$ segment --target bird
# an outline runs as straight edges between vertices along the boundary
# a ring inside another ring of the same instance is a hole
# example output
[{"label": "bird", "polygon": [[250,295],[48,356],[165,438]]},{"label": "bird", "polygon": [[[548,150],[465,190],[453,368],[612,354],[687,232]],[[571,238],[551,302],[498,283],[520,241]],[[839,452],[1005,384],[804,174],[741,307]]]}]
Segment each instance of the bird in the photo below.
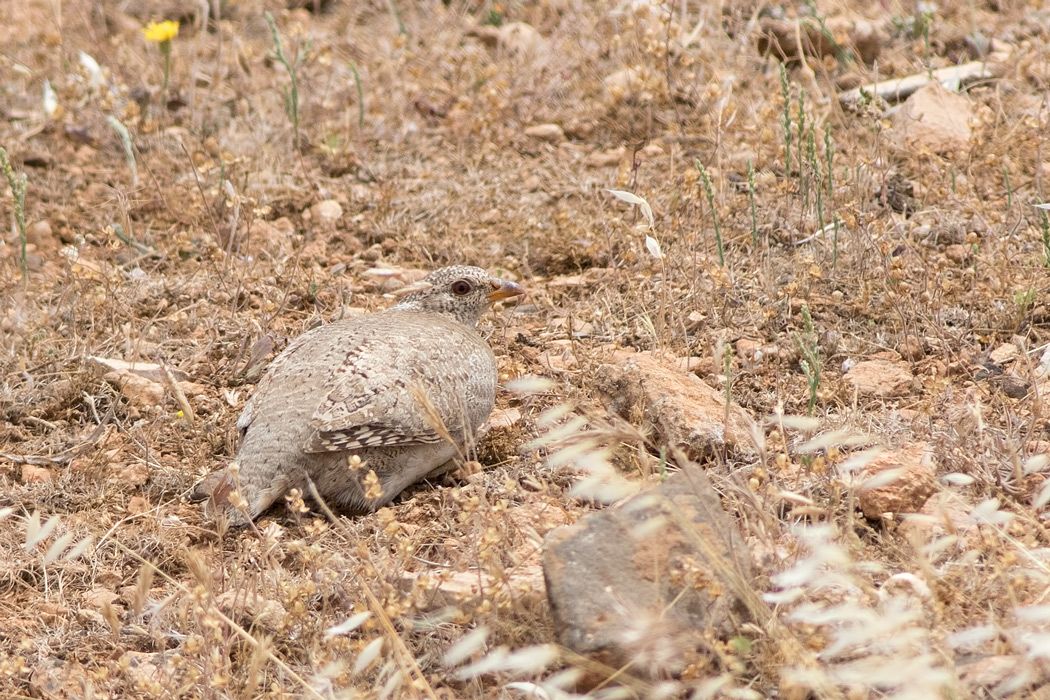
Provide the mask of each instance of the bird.
[{"label": "bird", "polygon": [[303,333],[273,360],[237,420],[241,440],[232,464],[201,482],[212,511],[223,511],[232,525],[245,526],[295,488],[305,495],[316,493],[328,504],[353,514],[370,512],[388,504],[407,487],[463,458],[494,406],[498,376],[496,357],[475,326],[493,302],[523,295],[525,290],[513,281],[491,277],[483,268],[453,265],[433,271],[407,289],[396,304],[387,310],[333,322]]}]

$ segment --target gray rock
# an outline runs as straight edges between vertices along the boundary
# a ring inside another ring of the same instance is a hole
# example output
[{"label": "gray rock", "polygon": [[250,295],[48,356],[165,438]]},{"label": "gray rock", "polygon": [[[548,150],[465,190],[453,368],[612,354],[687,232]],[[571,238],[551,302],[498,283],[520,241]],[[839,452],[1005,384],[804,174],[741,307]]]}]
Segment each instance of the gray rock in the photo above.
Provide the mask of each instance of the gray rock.
[{"label": "gray rock", "polygon": [[728,637],[747,616],[735,592],[751,583],[750,555],[736,527],[724,511],[707,475],[694,466],[668,478],[663,484],[611,508],[587,514],[575,524],[555,529],[546,540],[543,559],[544,575],[557,638],[565,646],[615,667],[633,663],[632,672],[655,676],[679,674],[709,643],[710,635]]}]

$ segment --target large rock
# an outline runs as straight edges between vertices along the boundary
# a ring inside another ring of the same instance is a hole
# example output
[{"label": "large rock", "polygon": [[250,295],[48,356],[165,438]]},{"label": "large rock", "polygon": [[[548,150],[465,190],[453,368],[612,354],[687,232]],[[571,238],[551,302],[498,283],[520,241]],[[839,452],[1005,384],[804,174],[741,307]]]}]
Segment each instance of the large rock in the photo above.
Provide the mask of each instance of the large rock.
[{"label": "large rock", "polygon": [[69,698],[78,698],[93,697],[94,685],[91,673],[84,665],[74,659],[63,660],[55,657],[46,657],[35,666],[29,678],[28,691],[30,697],[52,700],[65,700]]},{"label": "large rock", "polygon": [[176,652],[170,651],[148,653],[128,650],[118,660],[127,689],[133,689],[144,696],[152,696],[157,697],[165,695],[165,690],[181,680],[178,676],[179,672],[177,662],[173,663],[172,658],[176,656]]},{"label": "large rock", "polygon": [[696,656],[710,634],[727,636],[746,615],[734,592],[751,583],[750,555],[739,533],[722,508],[717,494],[705,474],[694,466],[673,475],[658,487],[638,495],[613,508],[587,514],[576,523],[551,531],[544,546],[543,569],[558,642],[582,654],[592,655],[614,667],[632,663],[632,671],[654,676],[680,673]]},{"label": "large rock", "polygon": [[845,380],[862,396],[889,398],[905,396],[914,392],[917,383],[907,364],[883,359],[876,359],[859,362],[852,366],[844,376]]},{"label": "large rock", "polygon": [[604,364],[597,370],[595,384],[609,410],[628,419],[639,409],[645,419],[652,424],[668,444],[683,451],[689,459],[696,460],[726,448],[746,456],[754,453],[751,437],[753,421],[745,411],[735,404],[726,409],[724,393],[712,388],[695,376],[677,369],[671,359],[665,364],[648,353],[618,354],[619,364]]},{"label": "large rock", "polygon": [[784,62],[798,63],[803,53],[807,57],[834,57],[844,53],[842,46],[849,46],[864,64],[870,65],[878,58],[882,47],[890,40],[883,25],[863,19],[829,18],[826,25],[810,21],[798,22],[794,20],[778,19],[769,16],[761,18],[755,36],[759,53],[770,53]]},{"label": "large rock", "polygon": [[902,520],[897,531],[902,538],[920,547],[950,536],[955,543],[949,546],[933,548],[928,555],[933,563],[938,565],[964,552],[981,546],[981,532],[977,521],[969,515],[974,507],[959,494],[953,491],[941,491],[931,496],[917,512],[902,514]]},{"label": "large rock", "polygon": [[544,579],[539,565],[530,563],[524,566],[512,567],[498,576],[474,570],[470,571],[432,570],[424,572],[409,572],[402,575],[400,588],[404,591],[411,592],[413,599],[413,609],[418,612],[431,612],[455,606],[462,611],[471,611],[487,601],[511,602],[517,610],[535,607],[542,604],[544,593]]},{"label": "large rock", "polygon": [[934,81],[916,92],[905,101],[894,117],[895,136],[899,146],[908,149],[923,149],[937,153],[955,152],[961,155],[969,153],[971,134],[970,120],[975,116],[971,101],[965,96],[949,91],[938,82]]},{"label": "large rock", "polygon": [[[935,462],[932,451],[926,442],[907,443],[898,449],[882,453],[862,470],[858,498],[859,504],[865,516],[871,519],[878,519],[887,513],[918,513],[936,489],[935,478]],[[873,488],[867,487],[873,478],[887,482]]]}]

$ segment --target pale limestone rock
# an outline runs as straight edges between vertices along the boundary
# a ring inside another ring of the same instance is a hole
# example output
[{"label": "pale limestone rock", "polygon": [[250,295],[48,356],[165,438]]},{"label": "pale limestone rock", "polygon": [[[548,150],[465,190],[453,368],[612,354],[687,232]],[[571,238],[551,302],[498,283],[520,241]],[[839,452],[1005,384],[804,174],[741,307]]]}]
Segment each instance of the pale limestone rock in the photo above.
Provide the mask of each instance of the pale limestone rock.
[{"label": "pale limestone rock", "polygon": [[853,365],[845,375],[845,380],[862,396],[888,398],[905,396],[914,392],[916,381],[907,364],[880,359],[859,362]]},{"label": "pale limestone rock", "polygon": [[953,152],[963,155],[969,151],[971,135],[970,121],[975,116],[971,98],[949,91],[938,82],[932,82],[909,97],[894,116],[894,133],[899,146],[910,150],[923,149],[937,153]]}]

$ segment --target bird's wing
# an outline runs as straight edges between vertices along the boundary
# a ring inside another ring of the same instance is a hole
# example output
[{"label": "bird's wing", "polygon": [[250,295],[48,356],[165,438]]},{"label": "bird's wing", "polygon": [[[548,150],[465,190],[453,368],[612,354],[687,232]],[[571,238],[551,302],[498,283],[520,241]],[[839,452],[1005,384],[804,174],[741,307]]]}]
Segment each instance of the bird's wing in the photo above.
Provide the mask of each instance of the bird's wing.
[{"label": "bird's wing", "polygon": [[249,399],[246,403],[237,421],[237,426],[242,436],[254,420],[255,416],[257,399],[269,392],[274,381],[274,377],[290,360],[308,340],[310,334],[309,332],[300,336],[291,343],[273,360],[269,363],[263,376],[259,381]]},{"label": "bird's wing", "polygon": [[462,413],[449,404],[449,397],[462,396],[466,377],[442,376],[437,380],[423,376],[416,368],[431,366],[427,348],[395,346],[381,341],[355,346],[329,379],[331,388],[320,402],[311,419],[314,429],[303,449],[308,453],[352,450],[369,447],[390,447],[442,442],[444,434],[455,435],[463,424]]}]

